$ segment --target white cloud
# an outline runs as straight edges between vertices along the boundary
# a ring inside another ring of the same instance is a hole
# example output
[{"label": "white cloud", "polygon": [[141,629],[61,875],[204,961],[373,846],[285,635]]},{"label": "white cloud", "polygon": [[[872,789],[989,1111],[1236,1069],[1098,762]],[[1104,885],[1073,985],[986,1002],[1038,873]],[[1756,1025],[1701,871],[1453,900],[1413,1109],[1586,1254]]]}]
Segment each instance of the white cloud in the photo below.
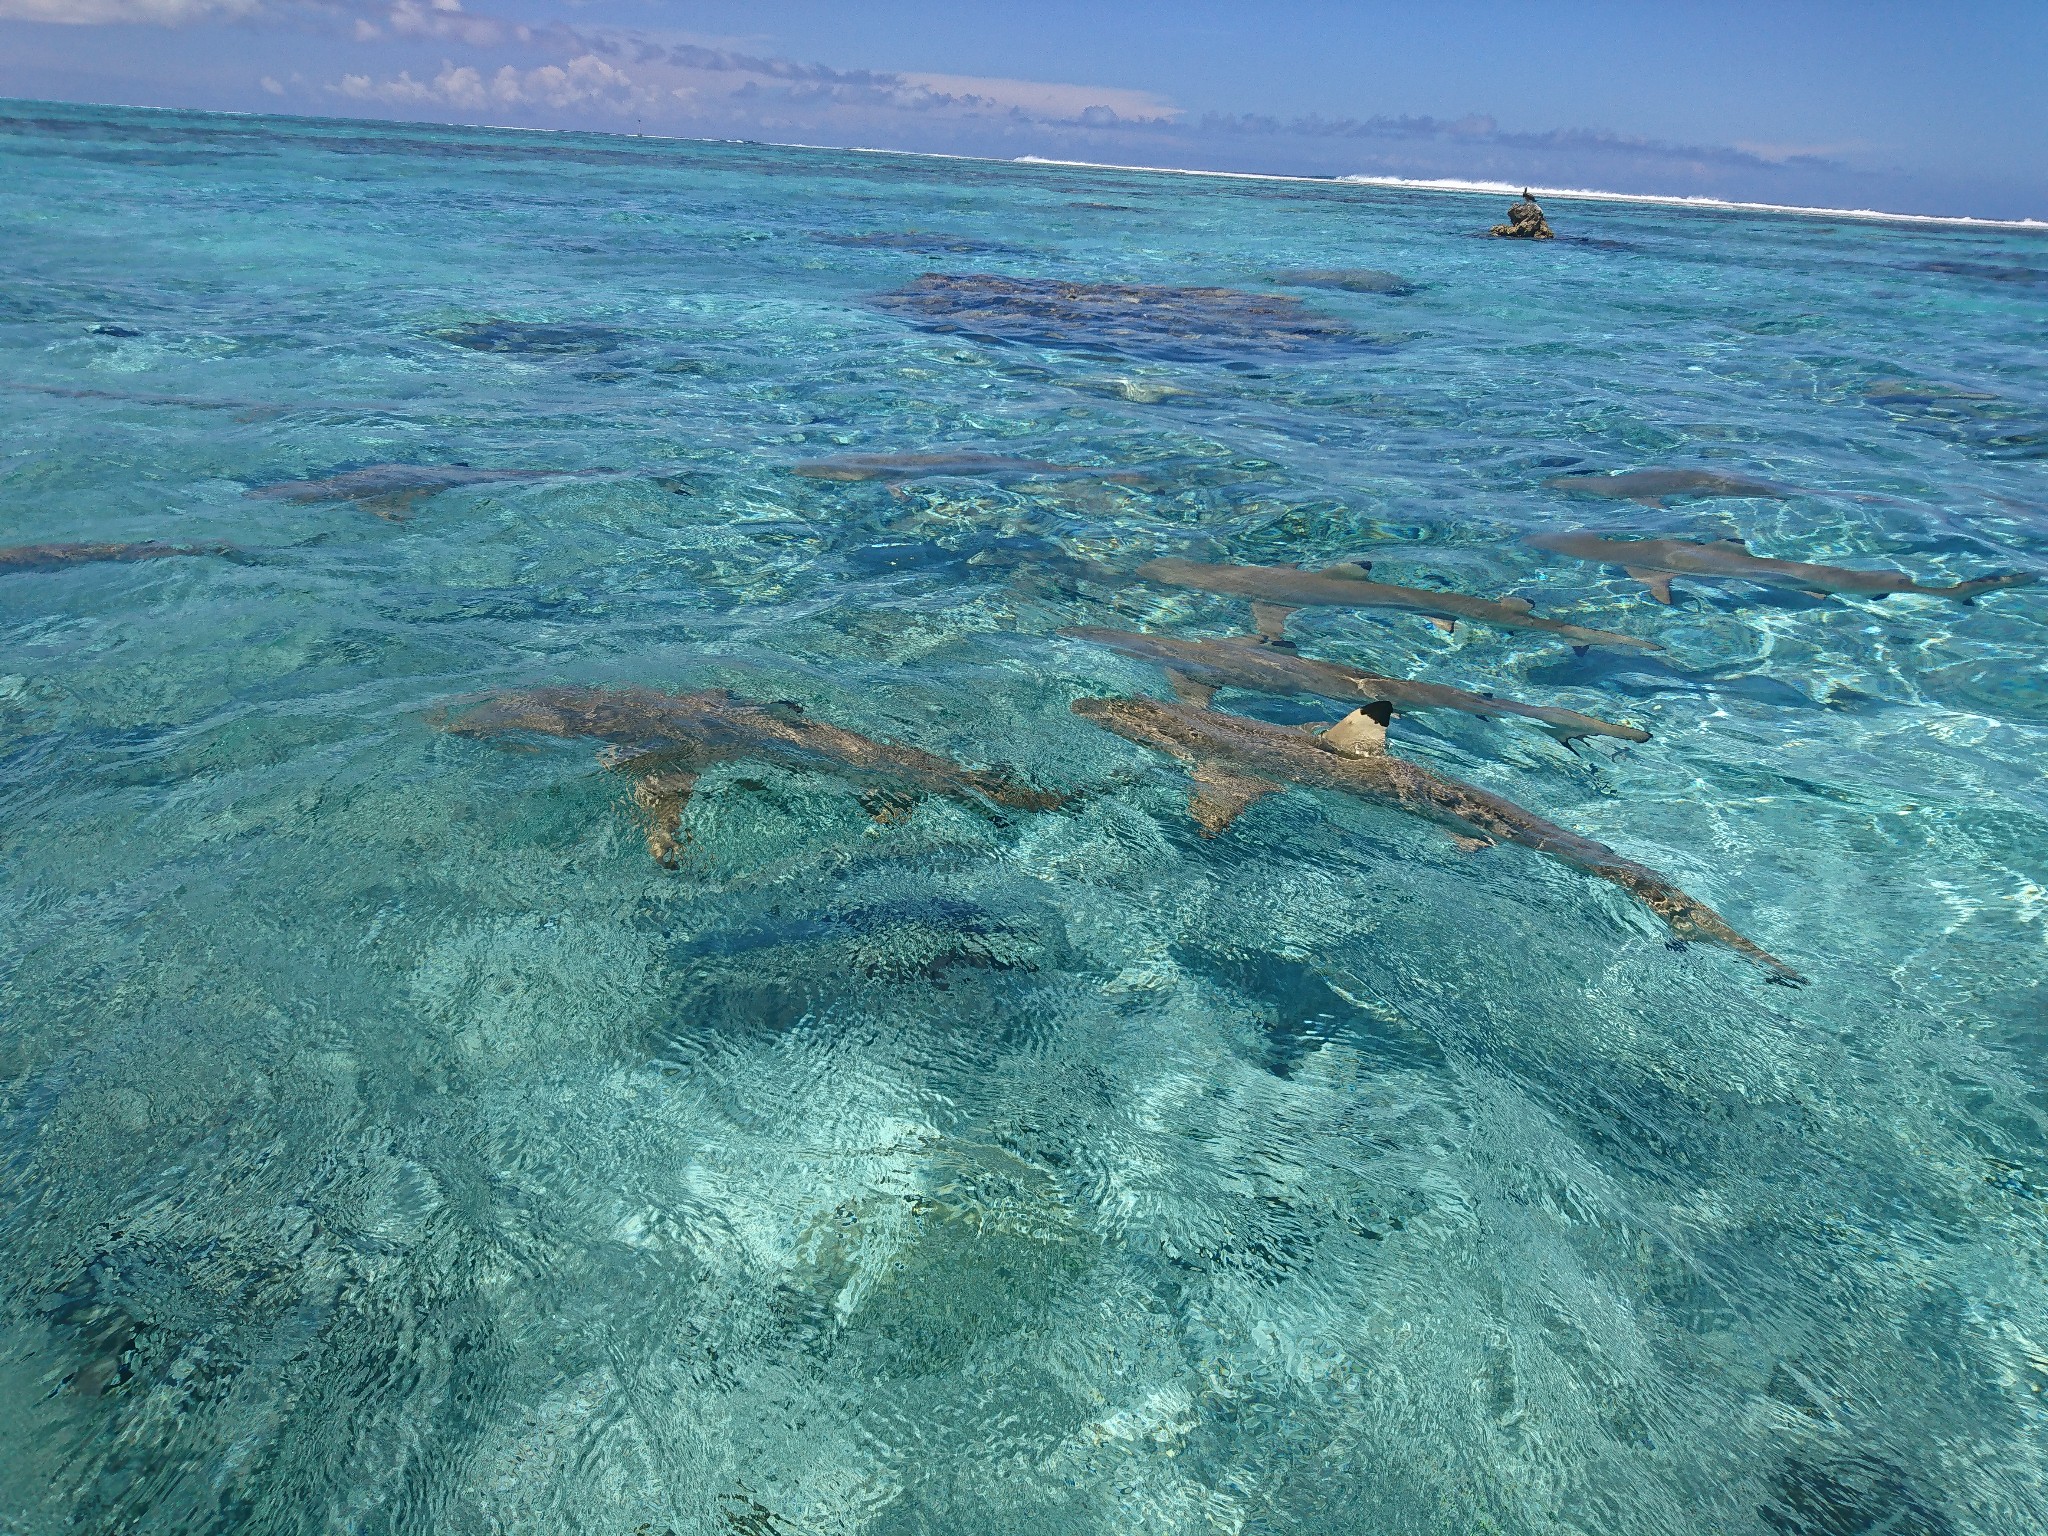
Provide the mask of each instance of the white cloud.
[{"label": "white cloud", "polygon": [[276,96],[282,96],[286,94],[284,86],[276,79],[270,76],[263,76],[259,82],[260,86],[266,93]]},{"label": "white cloud", "polygon": [[[1171,121],[1181,115],[1181,110],[1153,92],[1124,88],[1100,87],[1000,78],[905,72],[895,77],[903,83],[904,105],[951,105],[963,110],[1013,112],[1039,119],[1099,124]],[[919,94],[929,99],[928,104],[916,101]]]},{"label": "white cloud", "polygon": [[478,68],[445,61],[442,70],[429,81],[416,80],[408,71],[381,81],[362,74],[345,75],[334,91],[355,100],[439,106],[473,110],[492,105],[512,107],[603,108],[624,112],[645,104],[650,93],[637,87],[626,73],[591,53],[570,60],[566,65],[548,65],[523,71],[506,64],[487,80]]},{"label": "white cloud", "polygon": [[249,16],[261,9],[264,0],[0,0],[0,20],[21,20],[73,25],[146,24],[173,26],[206,19]]},{"label": "white cloud", "polygon": [[628,106],[641,97],[629,76],[592,53],[572,59],[566,66],[545,66],[521,73],[509,65],[500,69],[492,82],[492,93],[495,99],[511,104],[543,104],[558,108],[592,105]]},{"label": "white cloud", "polygon": [[506,27],[495,20],[463,14],[458,0],[431,0],[431,4],[421,4],[419,0],[395,0],[387,16],[387,25],[399,36],[415,38],[430,37],[460,41],[475,46],[490,46],[505,41]]}]

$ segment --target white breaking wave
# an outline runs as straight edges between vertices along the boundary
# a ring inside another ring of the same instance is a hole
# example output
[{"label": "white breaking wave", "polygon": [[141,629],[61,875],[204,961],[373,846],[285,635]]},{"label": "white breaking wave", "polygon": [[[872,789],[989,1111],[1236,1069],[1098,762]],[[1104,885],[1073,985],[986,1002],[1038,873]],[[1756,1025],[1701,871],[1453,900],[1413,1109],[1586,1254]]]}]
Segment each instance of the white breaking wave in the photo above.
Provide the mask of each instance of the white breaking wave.
[{"label": "white breaking wave", "polygon": [[[1330,177],[1130,165],[1025,155],[1010,162],[1170,175],[1324,184],[1366,185],[1408,190],[1517,195],[1526,188],[1539,197],[1568,200],[1598,201],[1790,214],[1871,221],[2048,231],[2048,219],[1996,219],[1959,215],[1931,215],[1867,209],[1846,209],[1717,199],[1700,196],[1629,193],[1593,189],[1542,187],[1534,183],[1357,175]],[[967,156],[932,156],[936,158],[982,158]]]},{"label": "white breaking wave", "polygon": [[1930,215],[1867,209],[1850,209],[1718,199],[1701,196],[1625,193],[1593,189],[1545,187],[1504,182],[1346,175],[1334,179],[1345,183],[1407,189],[1518,195],[1525,187],[1539,197],[1569,200],[1600,201],[1792,214],[1877,221],[2037,230],[2048,230],[2048,221],[2037,219],[2002,220],[1960,215]]}]

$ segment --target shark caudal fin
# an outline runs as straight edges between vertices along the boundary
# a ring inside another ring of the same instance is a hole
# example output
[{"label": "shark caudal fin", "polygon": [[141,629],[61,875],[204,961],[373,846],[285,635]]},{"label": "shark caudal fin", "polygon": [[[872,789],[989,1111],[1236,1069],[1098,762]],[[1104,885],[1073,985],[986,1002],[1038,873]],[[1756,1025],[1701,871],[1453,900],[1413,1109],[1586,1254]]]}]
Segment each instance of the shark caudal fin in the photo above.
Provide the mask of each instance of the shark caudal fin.
[{"label": "shark caudal fin", "polygon": [[1937,594],[1967,605],[1973,602],[1978,596],[1991,591],[2037,584],[2041,578],[2035,573],[2016,572],[1980,578],[1964,582],[1948,588],[1931,589]]}]

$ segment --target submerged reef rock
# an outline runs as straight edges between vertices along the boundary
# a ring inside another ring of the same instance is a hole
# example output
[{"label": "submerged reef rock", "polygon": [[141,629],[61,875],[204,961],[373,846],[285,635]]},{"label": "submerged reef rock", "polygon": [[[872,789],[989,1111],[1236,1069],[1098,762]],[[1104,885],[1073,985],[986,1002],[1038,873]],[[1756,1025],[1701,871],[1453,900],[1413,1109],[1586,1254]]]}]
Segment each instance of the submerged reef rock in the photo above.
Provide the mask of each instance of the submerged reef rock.
[{"label": "submerged reef rock", "polygon": [[1529,190],[1525,188],[1521,201],[1510,206],[1507,224],[1494,226],[1490,232],[1493,237],[1551,240],[1554,235],[1540,206],[1534,200]]},{"label": "submerged reef rock", "polygon": [[1310,269],[1278,272],[1267,274],[1267,281],[1286,286],[1303,286],[1331,288],[1349,292],[1404,296],[1418,291],[1415,284],[1397,274],[1373,269]]},{"label": "submerged reef rock", "polygon": [[976,274],[931,274],[874,300],[879,307],[931,329],[983,339],[1177,360],[1202,360],[1218,356],[1372,348],[1378,343],[1339,320],[1310,311],[1295,298],[1228,289],[1083,282]]}]

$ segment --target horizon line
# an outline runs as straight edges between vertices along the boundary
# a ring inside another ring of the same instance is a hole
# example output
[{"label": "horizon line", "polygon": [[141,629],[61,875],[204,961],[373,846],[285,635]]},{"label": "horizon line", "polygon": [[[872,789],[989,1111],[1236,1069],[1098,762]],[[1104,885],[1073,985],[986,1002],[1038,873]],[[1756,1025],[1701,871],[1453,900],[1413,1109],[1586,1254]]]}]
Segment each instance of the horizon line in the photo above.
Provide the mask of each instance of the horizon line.
[{"label": "horizon line", "polygon": [[1023,165],[1328,185],[1372,186],[1399,190],[1501,195],[1527,190],[1551,198],[1850,219],[1872,222],[2004,229],[2032,232],[2048,231],[2048,218],[1997,219],[1970,215],[1941,215],[1770,203],[1687,194],[1638,193],[1457,178],[1417,178],[1359,173],[1311,174],[1136,165],[1027,154],[1003,156],[858,145],[828,145],[742,138],[635,132],[617,130],[277,112],[221,108],[180,107],[8,97],[0,100],[28,105],[175,113],[327,123],[378,123],[399,126],[503,132],[575,134],[646,141],[717,145],[747,144],[826,153],[897,155],[912,158],[955,160],[996,165]]}]

